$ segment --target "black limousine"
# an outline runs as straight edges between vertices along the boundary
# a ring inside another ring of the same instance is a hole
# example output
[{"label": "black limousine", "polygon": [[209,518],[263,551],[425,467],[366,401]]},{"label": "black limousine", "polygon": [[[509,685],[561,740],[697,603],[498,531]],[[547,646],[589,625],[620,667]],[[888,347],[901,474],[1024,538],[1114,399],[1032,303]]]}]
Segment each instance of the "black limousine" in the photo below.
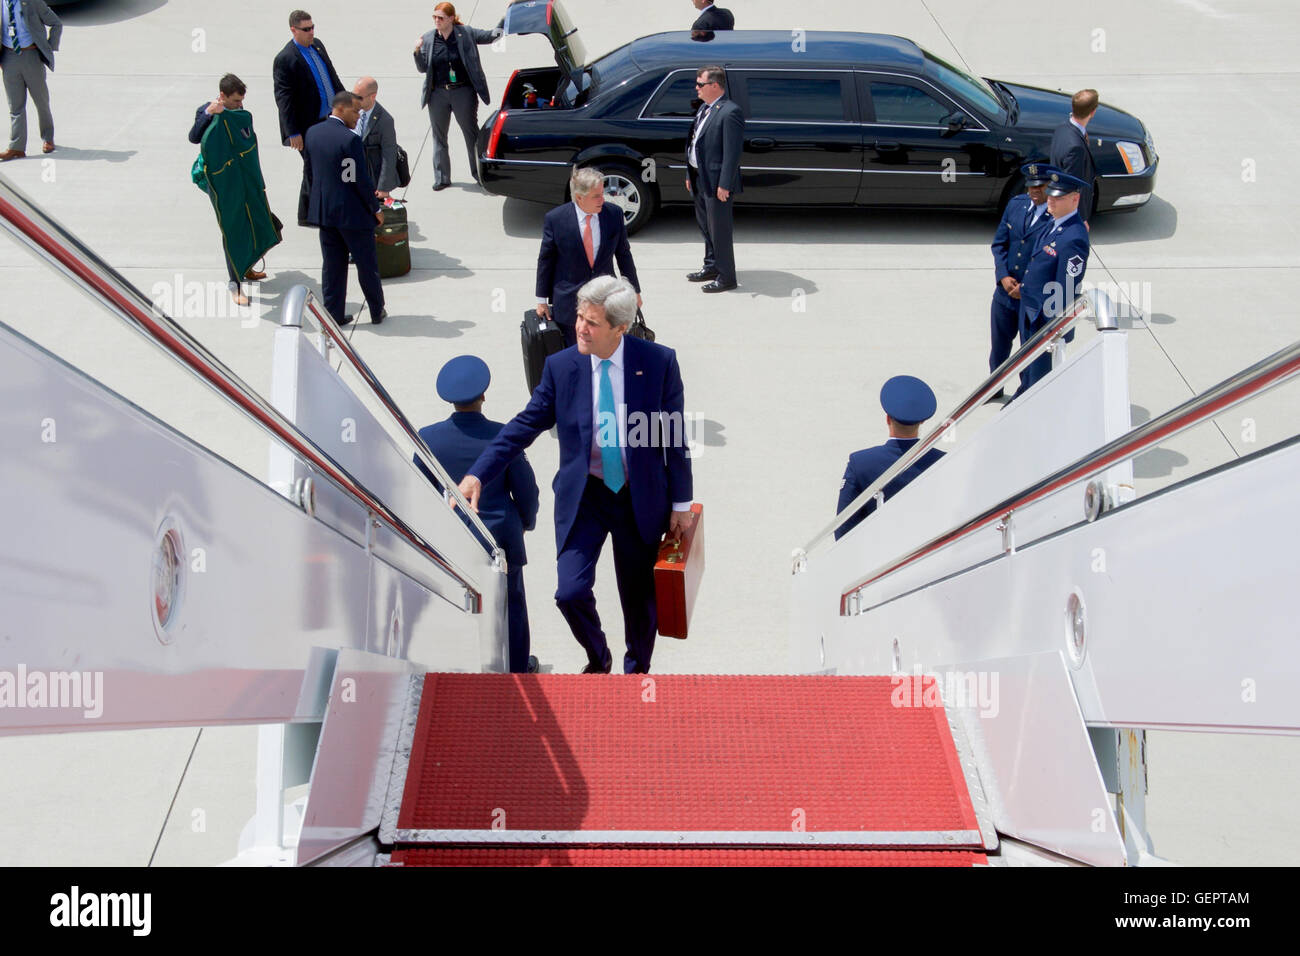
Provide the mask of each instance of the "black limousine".
[{"label": "black limousine", "polygon": [[[698,67],[717,62],[728,71],[728,92],[747,117],[739,205],[916,207],[1000,210],[1010,196],[1023,189],[1018,168],[1030,160],[1046,160],[1053,129],[1069,117],[1069,94],[971,76],[909,40],[893,36],[843,32],[727,31],[701,43],[688,32],[661,33],[639,39],[591,60],[559,0],[521,0],[509,6],[502,27],[507,34],[546,34],[555,49],[556,66],[516,71],[476,140],[483,186],[491,193],[553,204],[565,202],[571,166],[595,166],[605,173],[608,198],[623,207],[630,232],[642,227],[662,204],[691,202],[685,186],[685,146],[696,104],[694,82]],[[1158,161],[1149,132],[1136,117],[1103,103],[1087,129],[1097,172],[1094,211],[1137,208],[1152,196]]]}]

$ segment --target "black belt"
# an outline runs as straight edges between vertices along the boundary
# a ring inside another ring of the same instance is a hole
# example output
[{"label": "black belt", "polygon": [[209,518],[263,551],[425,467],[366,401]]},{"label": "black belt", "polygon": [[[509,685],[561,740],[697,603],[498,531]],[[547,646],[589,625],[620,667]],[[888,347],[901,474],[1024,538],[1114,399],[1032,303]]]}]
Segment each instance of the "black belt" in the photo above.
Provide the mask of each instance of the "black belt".
[{"label": "black belt", "polygon": [[457,83],[453,84],[450,83],[446,84],[437,84],[435,88],[439,89],[448,90],[462,88],[470,84],[464,83]]}]

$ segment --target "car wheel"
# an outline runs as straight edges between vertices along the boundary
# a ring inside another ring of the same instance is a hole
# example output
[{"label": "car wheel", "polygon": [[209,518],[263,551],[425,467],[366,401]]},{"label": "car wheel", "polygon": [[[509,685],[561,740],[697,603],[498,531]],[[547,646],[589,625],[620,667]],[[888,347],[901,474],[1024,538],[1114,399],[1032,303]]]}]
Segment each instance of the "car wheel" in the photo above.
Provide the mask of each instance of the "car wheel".
[{"label": "car wheel", "polygon": [[648,222],[656,210],[658,202],[657,194],[653,183],[645,182],[637,170],[621,164],[596,165],[604,176],[606,201],[615,204],[623,210],[625,224],[629,234],[635,233]]}]

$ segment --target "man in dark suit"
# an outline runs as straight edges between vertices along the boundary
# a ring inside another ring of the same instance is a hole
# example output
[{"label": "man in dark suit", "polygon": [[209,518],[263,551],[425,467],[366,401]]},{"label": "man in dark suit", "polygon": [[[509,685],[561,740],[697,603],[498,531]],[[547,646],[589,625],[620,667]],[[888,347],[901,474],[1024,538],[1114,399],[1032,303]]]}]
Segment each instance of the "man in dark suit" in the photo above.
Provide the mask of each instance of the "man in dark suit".
[{"label": "man in dark suit", "polygon": [[[837,514],[843,511],[863,492],[917,443],[921,424],[933,416],[937,408],[937,400],[932,390],[921,380],[912,376],[903,375],[890,378],[881,389],[880,402],[886,414],[886,423],[890,438],[885,444],[855,452],[850,456],[842,482],[837,505]],[[943,457],[943,453],[932,448],[905,471],[889,482],[882,491],[884,501],[892,498],[908,484]],[[875,510],[877,502],[874,496],[849,519],[835,531],[835,539],[841,538]]]},{"label": "man in dark suit", "polygon": [[385,200],[399,184],[397,169],[397,142],[393,117],[377,100],[378,83],[373,77],[362,77],[356,83],[353,92],[360,100],[360,113],[355,133],[361,138],[367,161],[368,171],[376,186],[376,195]]},{"label": "man in dark suit", "polygon": [[36,107],[43,153],[54,152],[54,126],[50,106],[46,71],[54,68],[54,51],[58,50],[62,29],[62,23],[43,0],[0,0],[0,72],[8,101],[11,127],[8,148],[0,153],[0,162],[24,157],[27,139],[26,103],[29,91]]},{"label": "man in dark suit", "polygon": [[[301,152],[304,148],[306,130],[330,115],[333,96],[344,88],[324,46],[314,35],[315,26],[310,14],[300,9],[290,13],[289,22],[292,38],[276,56],[273,65],[274,96],[278,107],[281,137],[283,144]],[[298,225],[307,225],[308,185],[308,158],[303,155],[304,171],[299,201]]]},{"label": "man in dark suit", "polygon": [[692,39],[703,40],[712,40],[714,31],[734,29],[734,17],[730,10],[714,6],[711,0],[692,0],[693,6],[701,13],[691,27]]},{"label": "man in dark suit", "polygon": [[696,116],[687,145],[688,174],[687,189],[693,193],[697,222],[706,242],[703,269],[687,276],[691,282],[704,282],[703,291],[711,294],[737,288],[733,243],[733,214],[734,196],[742,191],[740,168],[744,137],[744,118],[739,106],[725,95],[725,72],[720,66],[707,66],[698,72],[696,85],[702,104]]},{"label": "man in dark suit", "polygon": [[413,54],[416,69],[424,75],[421,105],[428,107],[434,139],[433,157],[435,190],[445,189],[451,183],[450,164],[447,139],[450,117],[454,113],[466,143],[471,174],[476,183],[479,177],[475,152],[478,129],[476,95],[485,105],[490,102],[486,78],[480,63],[477,46],[494,42],[500,35],[498,31],[481,30],[461,23],[452,3],[436,3],[433,18],[436,26],[418,40]]},{"label": "man in dark suit", "polygon": [[1089,147],[1086,127],[1095,114],[1099,104],[1099,93],[1094,89],[1085,89],[1077,92],[1071,99],[1071,119],[1054,130],[1049,151],[1051,165],[1083,182],[1084,186],[1080,196],[1078,214],[1085,225],[1090,220],[1094,194],[1093,187],[1096,177],[1095,163]]},{"label": "man in dark suit", "polygon": [[[525,455],[519,454],[494,481],[485,484],[479,502],[479,515],[505,554],[507,565],[507,606],[510,672],[538,672],[538,658],[529,654],[530,638],[523,573],[527,561],[523,532],[534,530],[540,497],[533,471]],[[436,383],[437,395],[453,404],[455,411],[447,420],[420,429],[419,437],[438,460],[453,481],[458,483],[504,425],[487,419],[481,412],[490,380],[490,368],[478,356],[464,355],[449,360],[440,371]],[[422,462],[416,459],[417,465],[433,480]]]},{"label": "man in dark suit", "polygon": [[[991,349],[989,359],[990,373],[1001,366],[1009,356],[1019,328],[1020,285],[1035,247],[1034,243],[1052,223],[1047,207],[1046,187],[1051,167],[1044,164],[1027,164],[1020,169],[1028,191],[1009,200],[991,246],[994,261],[996,285],[991,306]],[[1004,396],[1001,390],[988,401],[999,401]]]},{"label": "man in dark suit", "polygon": [[537,312],[540,316],[553,318],[563,332],[566,347],[576,344],[575,326],[578,290],[596,275],[615,275],[614,263],[637,291],[637,307],[643,303],[621,208],[605,204],[604,176],[594,168],[580,168],[573,171],[569,185],[573,201],[551,210],[545,217],[536,277]]},{"label": "man in dark suit", "polygon": [[692,473],[683,429],[670,424],[684,420],[684,392],[674,351],[625,334],[636,314],[636,292],[626,280],[600,275],[578,292],[577,345],[549,356],[530,404],[504,427],[467,473],[459,489],[476,508],[483,485],[497,477],[540,433],[557,427],[561,463],[554,483],[558,586],[555,601],[588,658],[584,673],[608,673],[613,661],[594,600],[595,569],[606,537],[613,537],[614,562],[625,625],[624,673],[648,673],[657,626],[653,568],[664,531],[677,536],[691,526]]},{"label": "man in dark suit", "polygon": [[[1048,170],[1047,205],[1054,222],[1038,239],[1020,288],[1019,336],[1022,343],[1029,341],[1047,323],[1057,318],[1072,306],[1080,291],[1090,252],[1089,233],[1080,217],[1083,181],[1057,170]],[[1050,372],[1052,365],[1052,354],[1044,353],[1022,372],[1017,397]],[[1066,342],[1073,339],[1072,329],[1065,337]]]},{"label": "man in dark suit", "polygon": [[353,133],[359,115],[359,98],[346,91],[334,95],[332,111],[326,121],[308,128],[304,149],[308,161],[309,199],[306,222],[318,227],[323,260],[322,286],[324,306],[339,325],[351,323],[353,316],[345,314],[349,253],[353,257],[373,323],[378,325],[386,316],[374,236],[375,224],[382,224],[383,214],[367,169],[361,140]]}]

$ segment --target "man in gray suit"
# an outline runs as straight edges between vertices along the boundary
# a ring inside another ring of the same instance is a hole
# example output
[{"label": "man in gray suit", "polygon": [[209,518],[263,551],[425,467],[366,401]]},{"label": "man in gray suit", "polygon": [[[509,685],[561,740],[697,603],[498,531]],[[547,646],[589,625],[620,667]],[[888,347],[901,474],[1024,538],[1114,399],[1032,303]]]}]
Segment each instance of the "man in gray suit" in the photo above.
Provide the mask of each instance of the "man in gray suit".
[{"label": "man in gray suit", "polygon": [[0,153],[0,162],[24,157],[27,139],[26,102],[29,90],[37,111],[44,153],[54,152],[54,127],[45,72],[54,68],[54,53],[58,48],[62,30],[61,21],[49,8],[44,0],[0,0],[0,31],[4,47],[0,55],[0,70],[9,106],[11,129],[8,149]]},{"label": "man in gray suit", "polygon": [[377,102],[378,83],[374,78],[366,76],[359,79],[352,92],[361,100],[361,111],[357,126],[354,131],[362,140],[369,172],[376,185],[376,195],[383,200],[389,198],[391,191],[399,186],[397,167],[397,145],[394,120],[391,114]]},{"label": "man in gray suit", "polygon": [[441,190],[450,185],[451,180],[447,138],[450,118],[453,113],[466,141],[471,174],[477,183],[479,179],[475,152],[478,129],[476,96],[486,104],[490,102],[486,78],[480,63],[477,46],[494,42],[500,35],[499,31],[480,30],[461,23],[452,4],[442,1],[436,5],[434,14],[435,28],[422,36],[415,45],[414,58],[416,69],[425,75],[421,104],[428,107],[434,138],[433,159],[435,178],[433,190]]}]

